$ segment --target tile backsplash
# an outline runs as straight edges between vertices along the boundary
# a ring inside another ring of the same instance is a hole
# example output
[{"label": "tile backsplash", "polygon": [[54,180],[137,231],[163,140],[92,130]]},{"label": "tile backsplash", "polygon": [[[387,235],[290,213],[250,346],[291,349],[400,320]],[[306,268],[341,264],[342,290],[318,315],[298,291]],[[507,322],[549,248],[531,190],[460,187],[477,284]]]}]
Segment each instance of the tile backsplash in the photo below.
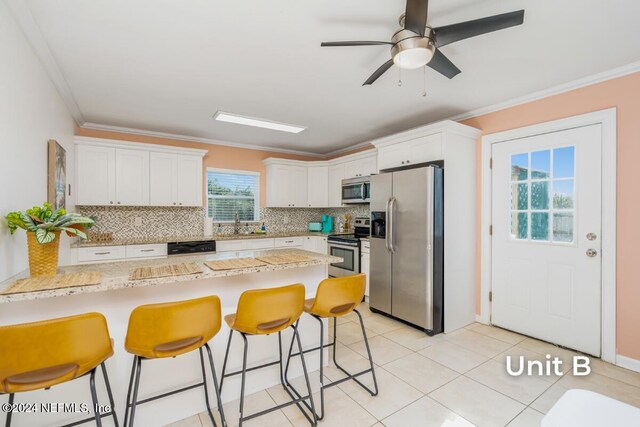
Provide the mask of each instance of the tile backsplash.
[{"label": "tile backsplash", "polygon": [[[128,207],[96,206],[76,206],[76,211],[84,215],[93,216],[96,220],[95,231],[102,232],[112,232],[115,240],[126,239],[202,236],[204,232],[204,221],[205,209],[200,207]],[[369,216],[369,205],[354,205],[349,207],[337,208],[260,208],[260,222],[264,222],[268,232],[275,233],[305,231],[309,222],[320,221],[323,214],[334,216],[334,228],[338,229],[339,218],[346,214],[350,214],[354,218],[358,216]],[[222,233],[229,234],[233,233],[233,224],[221,224]],[[214,230],[218,229],[218,224],[214,222]]]}]

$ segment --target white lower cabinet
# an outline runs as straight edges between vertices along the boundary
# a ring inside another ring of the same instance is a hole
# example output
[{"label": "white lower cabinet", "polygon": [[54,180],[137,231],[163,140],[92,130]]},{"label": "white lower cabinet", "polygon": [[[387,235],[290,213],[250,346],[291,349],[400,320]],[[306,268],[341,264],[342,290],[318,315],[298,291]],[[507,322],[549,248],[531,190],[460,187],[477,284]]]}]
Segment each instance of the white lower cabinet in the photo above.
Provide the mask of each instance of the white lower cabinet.
[{"label": "white lower cabinet", "polygon": [[126,258],[137,258],[156,257],[167,256],[167,244],[145,244],[141,245],[127,245],[125,250]]},{"label": "white lower cabinet", "polygon": [[365,296],[369,298],[369,287],[370,257],[370,242],[367,240],[362,240],[361,249],[361,265],[360,263],[361,273],[366,274],[366,283]]},{"label": "white lower cabinet", "polygon": [[308,251],[320,253],[327,254],[327,237],[321,236],[305,236],[304,239],[303,249]]},{"label": "white lower cabinet", "polygon": [[242,251],[249,250],[272,249],[274,248],[274,239],[264,238],[259,238],[257,239],[248,239],[228,240],[216,241],[216,252]]},{"label": "white lower cabinet", "polygon": [[274,238],[274,248],[292,248],[296,247],[301,248],[304,244],[304,237],[289,237],[285,238]]},{"label": "white lower cabinet", "polygon": [[86,247],[78,248],[77,258],[80,263],[107,261],[117,260],[126,258],[126,246],[100,246],[98,247]]}]

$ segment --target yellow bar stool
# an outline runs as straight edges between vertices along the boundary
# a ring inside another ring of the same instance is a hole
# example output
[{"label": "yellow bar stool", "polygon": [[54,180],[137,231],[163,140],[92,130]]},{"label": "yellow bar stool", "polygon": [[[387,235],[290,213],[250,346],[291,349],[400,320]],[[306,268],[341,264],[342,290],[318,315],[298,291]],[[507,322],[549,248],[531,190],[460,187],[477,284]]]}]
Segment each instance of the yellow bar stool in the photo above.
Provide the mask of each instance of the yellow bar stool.
[{"label": "yellow bar stool", "polygon": [[[217,399],[218,408],[223,426],[226,426],[211,349],[207,343],[219,332],[221,325],[221,315],[220,300],[216,295],[184,301],[144,305],[135,308],[130,316],[125,344],[125,349],[134,356],[127,396],[124,426],[133,426],[136,408],[137,405],[156,400],[203,386],[207,410],[213,425],[217,426],[210,407],[204,358],[203,347],[206,349]],[[195,350],[199,351],[202,374],[202,382],[138,401],[138,393],[141,374],[142,361],[162,358],[175,357]]]},{"label": "yellow bar stool", "polygon": [[[226,351],[220,385],[221,390],[225,378],[241,374],[241,390],[239,412],[239,426],[249,420],[293,404],[297,405],[312,426],[317,425],[311,388],[298,330],[296,324],[303,312],[305,293],[305,288],[301,283],[281,287],[246,291],[241,294],[238,304],[236,313],[225,316],[225,320],[230,328],[229,338]],[[291,401],[276,406],[244,417],[244,397],[246,378],[246,373],[255,370],[272,366],[277,364],[280,368],[280,379],[284,389],[291,396]],[[283,374],[283,357],[281,332],[289,327],[293,329],[292,341],[297,341],[308,393],[306,396],[294,397],[291,391],[286,386]],[[253,367],[247,369],[248,345],[247,336],[269,335],[274,333],[278,333],[279,355],[279,360]],[[242,370],[225,374],[233,334],[234,330],[241,335],[244,341]],[[311,417],[306,413],[300,403],[307,405],[306,399],[310,403]]]},{"label": "yellow bar stool", "polygon": [[[320,394],[321,398],[320,407],[320,414],[316,415],[318,420],[322,420],[324,416],[324,389],[334,386],[349,380],[353,380],[373,396],[378,395],[378,387],[371,352],[362,317],[356,308],[363,299],[366,285],[366,277],[364,273],[356,275],[326,279],[321,282],[317,288],[316,297],[305,301],[304,311],[319,321],[320,327],[320,346],[305,350],[304,353],[320,350]],[[336,359],[337,318],[344,316],[354,311],[358,316],[367,352],[370,365],[368,369],[352,374],[339,365]],[[333,346],[332,354],[333,364],[347,376],[325,385],[323,371],[324,353],[322,349]],[[334,318],[333,343],[324,344],[323,330],[324,326],[323,322],[324,318]],[[293,343],[291,341],[284,379],[297,397],[300,393],[288,382],[287,377],[290,358],[298,354],[292,354],[293,348]],[[371,372],[374,386],[374,391],[360,381],[358,377]]]},{"label": "yellow bar stool", "polygon": [[[105,317],[98,313],[87,313],[78,315],[42,321],[0,327],[0,394],[9,394],[9,411],[7,411],[5,426],[10,426],[12,415],[11,407],[14,403],[15,393],[44,389],[88,375],[90,379],[90,387],[94,416],[66,425],[73,426],[92,421],[98,426],[102,425],[101,417],[112,416],[117,427],[118,422],[114,407],[113,397],[104,361],[113,355],[113,344],[110,337]],[[95,383],[95,378],[97,367],[101,367],[111,407],[108,412],[100,413]]]}]

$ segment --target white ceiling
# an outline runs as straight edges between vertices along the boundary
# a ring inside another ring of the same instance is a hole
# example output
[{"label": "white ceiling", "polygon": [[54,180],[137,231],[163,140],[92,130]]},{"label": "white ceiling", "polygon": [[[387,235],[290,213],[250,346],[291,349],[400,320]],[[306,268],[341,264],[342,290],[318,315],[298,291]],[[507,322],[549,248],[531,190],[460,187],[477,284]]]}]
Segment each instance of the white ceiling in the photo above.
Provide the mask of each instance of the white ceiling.
[{"label": "white ceiling", "polygon": [[[431,0],[428,24],[434,27],[525,8],[525,25],[462,41],[442,48],[444,52],[463,72],[451,81],[428,68],[426,73],[427,97],[422,97],[423,70],[402,71],[402,87],[398,87],[399,69],[392,68],[372,86],[362,87],[364,80],[390,56],[388,46],[321,48],[320,41],[359,40],[389,40],[398,26],[397,19],[406,6],[404,0],[303,1],[299,0],[25,0],[87,122],[308,152],[325,153],[410,128],[511,99],[640,60],[640,43],[636,32],[640,5],[638,0]],[[309,127],[296,135],[217,122],[211,119],[217,109]]]}]

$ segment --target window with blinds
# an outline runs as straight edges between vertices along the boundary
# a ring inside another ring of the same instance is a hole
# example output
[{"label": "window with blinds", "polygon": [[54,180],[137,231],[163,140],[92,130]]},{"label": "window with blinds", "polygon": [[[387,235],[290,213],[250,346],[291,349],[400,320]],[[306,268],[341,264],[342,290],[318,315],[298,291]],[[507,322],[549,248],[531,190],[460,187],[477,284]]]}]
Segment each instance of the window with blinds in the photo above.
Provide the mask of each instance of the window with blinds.
[{"label": "window with blinds", "polygon": [[255,172],[236,171],[207,169],[207,196],[208,216],[213,218],[214,222],[234,222],[237,214],[241,222],[254,222],[259,221],[259,173]]}]

